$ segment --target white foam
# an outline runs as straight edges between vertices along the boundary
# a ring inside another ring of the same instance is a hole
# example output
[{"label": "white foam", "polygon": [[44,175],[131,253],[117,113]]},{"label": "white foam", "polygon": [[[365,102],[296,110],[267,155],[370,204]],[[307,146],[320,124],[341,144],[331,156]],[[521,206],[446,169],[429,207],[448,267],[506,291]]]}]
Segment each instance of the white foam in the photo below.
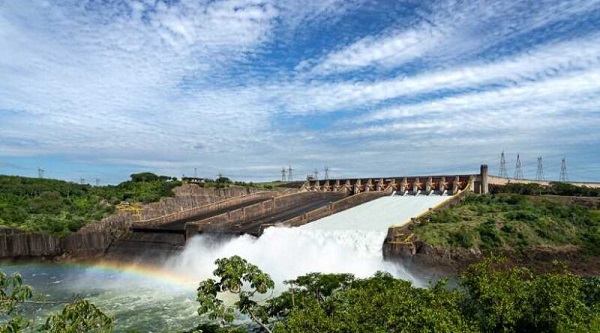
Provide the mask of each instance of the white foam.
[{"label": "white foam", "polygon": [[378,199],[297,228],[274,227],[266,229],[260,239],[247,235],[230,239],[219,239],[209,235],[199,235],[189,240],[181,254],[170,260],[167,264],[168,268],[186,274],[198,281],[212,277],[215,259],[238,255],[258,266],[265,272],[269,273],[279,286],[284,281],[311,272],[336,273],[351,273],[359,277],[368,277],[379,271],[387,271],[397,277],[419,283],[399,265],[383,261],[382,246],[389,226],[402,224],[449,198],[445,196],[393,196]]},{"label": "white foam", "polygon": [[302,226],[303,229],[324,230],[357,230],[387,232],[387,229],[391,226],[401,226],[409,222],[411,218],[421,214],[450,198],[449,196],[441,196],[437,195],[427,196],[423,195],[415,196],[408,195],[404,196],[391,196],[383,197],[349,209]]}]

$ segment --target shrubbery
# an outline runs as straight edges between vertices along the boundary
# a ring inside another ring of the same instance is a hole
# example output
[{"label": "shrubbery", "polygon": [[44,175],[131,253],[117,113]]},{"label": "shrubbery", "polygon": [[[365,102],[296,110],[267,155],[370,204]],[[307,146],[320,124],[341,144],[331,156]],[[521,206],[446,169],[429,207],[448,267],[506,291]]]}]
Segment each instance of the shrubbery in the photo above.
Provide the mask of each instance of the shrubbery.
[{"label": "shrubbery", "polygon": [[492,187],[492,193],[509,193],[527,195],[540,195],[545,194],[549,195],[572,196],[600,197],[600,188],[594,188],[583,186],[578,186],[562,182],[551,182],[549,186],[546,186],[534,183],[510,183],[503,186],[496,186]]}]

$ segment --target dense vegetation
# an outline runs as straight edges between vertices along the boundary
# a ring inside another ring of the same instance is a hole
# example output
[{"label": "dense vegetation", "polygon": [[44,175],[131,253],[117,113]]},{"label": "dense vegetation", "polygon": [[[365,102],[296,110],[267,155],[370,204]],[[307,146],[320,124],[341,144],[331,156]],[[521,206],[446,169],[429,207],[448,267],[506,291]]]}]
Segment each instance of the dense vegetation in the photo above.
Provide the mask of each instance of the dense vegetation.
[{"label": "dense vegetation", "polygon": [[427,219],[414,227],[414,231],[424,243],[436,246],[448,246],[469,248],[492,249],[504,247],[521,247],[541,245],[561,246],[566,245],[573,245],[581,247],[588,253],[596,255],[600,253],[600,200],[587,199],[574,200],[570,198],[547,196],[532,196],[502,193],[502,194],[482,196],[469,196],[461,203],[433,214]]},{"label": "dense vegetation", "polygon": [[570,196],[600,197],[600,188],[594,188],[583,186],[576,186],[568,183],[560,182],[551,182],[549,186],[542,185],[535,183],[511,183],[501,186],[491,186],[491,192],[495,194],[498,193],[507,193],[529,195],[547,195]]},{"label": "dense vegetation", "polygon": [[[372,278],[358,279],[348,274],[327,274],[311,273],[286,282],[289,289],[278,296],[259,302],[254,299],[257,294],[268,295],[275,285],[268,275],[236,255],[230,258],[217,260],[217,268],[214,273],[218,280],[209,279],[201,282],[198,289],[199,313],[221,321],[222,329],[211,328],[213,332],[241,332],[239,328],[229,326],[236,310],[257,323],[262,331],[283,333],[290,332],[517,332],[600,332],[600,279],[583,279],[569,273],[564,267],[557,265],[556,271],[536,276],[524,268],[508,268],[502,260],[490,259],[470,267],[468,271],[458,279],[458,287],[450,288],[445,280],[425,288],[418,288],[403,280],[397,279],[386,273],[378,272]],[[221,292],[230,292],[238,295],[238,301],[230,307],[216,297]]]},{"label": "dense vegetation", "polygon": [[11,176],[0,176],[0,225],[7,226],[28,231],[38,231],[56,234],[65,234],[79,229],[88,222],[98,220],[115,211],[115,205],[123,201],[147,203],[157,201],[162,197],[173,195],[172,189],[182,183],[169,177],[156,175],[152,173],[131,174],[131,180],[115,185],[96,187],[57,180],[31,178]]},{"label": "dense vegetation", "polygon": [[[472,266],[458,279],[456,287],[450,289],[446,281],[441,281],[426,288],[416,288],[409,282],[394,278],[389,273],[378,272],[371,278],[359,279],[349,274],[331,274],[311,273],[286,282],[289,289],[273,297],[274,283],[270,276],[239,256],[216,260],[215,279],[209,279],[201,282],[198,289],[199,315],[213,323],[203,324],[187,332],[245,332],[244,327],[235,325],[234,318],[242,315],[256,324],[254,331],[275,333],[332,332],[487,332],[600,332],[600,278],[583,279],[569,273],[564,267],[557,265],[555,271],[537,276],[527,269],[507,267],[501,260],[490,259]],[[113,328],[113,320],[86,300],[76,300],[65,306],[63,312],[50,316],[39,329],[48,332],[110,332]],[[10,277],[0,274],[0,332],[19,332],[30,323],[15,312],[21,304],[31,298],[31,289],[21,284],[19,275]],[[237,300],[226,303],[217,296],[221,293],[233,293]]]}]

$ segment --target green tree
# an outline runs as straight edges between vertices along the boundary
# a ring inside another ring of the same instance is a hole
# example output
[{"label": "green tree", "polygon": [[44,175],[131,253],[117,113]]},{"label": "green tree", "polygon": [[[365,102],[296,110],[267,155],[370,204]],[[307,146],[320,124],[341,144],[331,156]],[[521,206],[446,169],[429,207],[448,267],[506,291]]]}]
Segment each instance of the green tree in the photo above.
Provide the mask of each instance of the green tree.
[{"label": "green tree", "polygon": [[113,319],[105,314],[93,304],[86,300],[80,299],[65,306],[61,313],[50,315],[40,330],[52,333],[69,333],[92,332],[112,332],[113,328]]},{"label": "green tree", "polygon": [[9,318],[5,323],[0,322],[0,332],[18,332],[29,326],[29,322],[22,317],[23,316],[14,315],[18,308],[18,305],[24,302],[32,297],[32,292],[31,287],[22,283],[22,278],[20,274],[14,273],[10,276],[0,271],[0,316]]},{"label": "green tree", "polygon": [[[104,332],[111,332],[113,328],[113,320],[94,305],[87,300],[79,299],[66,305],[60,314],[51,314],[39,329],[41,331],[56,333]],[[12,333],[21,332],[25,329],[30,326],[30,322],[21,316],[17,314],[19,305],[28,301],[33,295],[31,287],[27,285],[23,284],[21,274],[15,273],[9,276],[0,270],[0,332]]]},{"label": "green tree", "polygon": [[[267,312],[265,308],[252,298],[258,293],[263,294],[274,288],[274,283],[268,274],[263,273],[257,266],[249,263],[244,259],[238,256],[234,256],[230,258],[219,259],[215,261],[217,267],[213,273],[220,280],[208,279],[200,283],[197,292],[197,300],[200,304],[198,311],[199,315],[207,314],[210,319],[216,320],[220,320],[222,324],[231,323],[234,318],[234,311],[236,310],[243,314],[247,315],[267,332],[271,332],[268,323]],[[234,307],[225,305],[223,301],[217,298],[218,293],[229,292],[238,295],[238,300],[235,302]],[[249,286],[249,290],[243,290],[244,282]]]},{"label": "green tree", "polygon": [[505,265],[505,261],[492,258],[469,267],[468,271],[460,278],[460,284],[465,290],[467,296],[465,316],[474,318],[483,332],[550,332],[584,330],[593,316],[592,310],[585,303],[585,296],[582,291],[582,280],[568,272],[564,267],[559,267],[557,271],[536,276],[529,270],[524,268],[511,268]]}]

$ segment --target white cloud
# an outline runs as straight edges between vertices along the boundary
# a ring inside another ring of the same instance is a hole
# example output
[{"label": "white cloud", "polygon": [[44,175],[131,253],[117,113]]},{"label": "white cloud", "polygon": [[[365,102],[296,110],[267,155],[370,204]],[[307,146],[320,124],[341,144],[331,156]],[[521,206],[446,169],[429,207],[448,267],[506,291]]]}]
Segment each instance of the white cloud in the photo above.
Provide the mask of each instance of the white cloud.
[{"label": "white cloud", "polygon": [[[498,1],[492,0],[488,1],[466,2],[449,0],[431,3],[431,13],[402,28],[392,28],[379,35],[364,37],[341,49],[333,51],[321,58],[307,60],[299,65],[298,70],[310,68],[311,73],[323,75],[347,72],[371,67],[394,68],[418,59],[421,63],[436,59],[436,66],[445,66],[444,62],[456,62],[456,60],[537,28],[597,9],[600,1],[558,1],[546,0],[529,3]],[[397,23],[405,26],[403,18]]]},{"label": "white cloud", "polygon": [[523,53],[500,59],[493,62],[476,62],[446,70],[434,71],[427,71],[411,77],[401,77],[373,82],[337,83],[322,81],[307,84],[299,83],[286,88],[271,87],[274,97],[271,102],[286,105],[288,113],[311,114],[322,112],[331,112],[359,106],[377,103],[391,99],[452,89],[478,89],[487,85],[514,85],[556,76],[567,75],[572,72],[592,70],[600,68],[600,35],[591,36],[554,44],[540,46]]}]

